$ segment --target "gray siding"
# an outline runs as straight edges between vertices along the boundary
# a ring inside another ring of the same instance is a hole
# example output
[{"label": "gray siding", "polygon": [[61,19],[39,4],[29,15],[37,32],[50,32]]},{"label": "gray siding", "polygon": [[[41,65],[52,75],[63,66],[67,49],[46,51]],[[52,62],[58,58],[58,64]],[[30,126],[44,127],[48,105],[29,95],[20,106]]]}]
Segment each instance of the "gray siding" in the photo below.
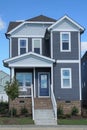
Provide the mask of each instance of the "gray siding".
[{"label": "gray siding", "polygon": [[12,38],[12,57],[18,56],[18,38]]},{"label": "gray siding", "polygon": [[[49,57],[50,57],[50,45],[49,40],[44,40],[46,39],[42,38],[42,55]],[[12,57],[18,56],[18,38],[12,38]],[[28,52],[32,51],[32,38],[28,38]]]},{"label": "gray siding", "polygon": [[78,32],[71,32],[71,52],[61,52],[60,49],[60,32],[53,32],[53,55],[54,59],[59,60],[74,60],[72,59],[77,60],[79,57],[79,53],[78,50],[79,52],[78,41]]},{"label": "gray siding", "polygon": [[49,39],[47,40],[46,41],[43,37],[42,42],[42,55],[49,57],[50,57],[50,43]]},{"label": "gray siding", "polygon": [[[56,64],[54,67],[54,78],[53,76],[54,80],[53,78],[54,84],[54,91],[56,98],[56,99],[69,101],[72,100],[79,100],[80,99],[79,90],[79,64],[78,63],[74,64],[69,64],[71,63],[68,64],[65,63],[61,64]],[[71,68],[72,70],[72,88],[70,89],[65,89],[61,88],[61,68]]]}]

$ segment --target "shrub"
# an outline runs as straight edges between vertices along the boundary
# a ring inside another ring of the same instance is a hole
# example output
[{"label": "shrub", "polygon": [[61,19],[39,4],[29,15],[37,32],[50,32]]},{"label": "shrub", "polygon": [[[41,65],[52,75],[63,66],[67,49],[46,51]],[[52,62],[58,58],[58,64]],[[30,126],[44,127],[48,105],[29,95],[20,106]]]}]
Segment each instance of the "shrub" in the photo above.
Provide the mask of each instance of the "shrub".
[{"label": "shrub", "polygon": [[9,108],[8,102],[0,102],[0,113],[1,115],[5,114],[6,116],[7,112],[8,114]]},{"label": "shrub", "polygon": [[21,108],[21,115],[25,115],[29,113],[28,112],[27,108],[23,107],[25,108]]},{"label": "shrub", "polygon": [[59,106],[57,110],[57,116],[59,117],[63,116],[64,112],[63,111],[63,107]]},{"label": "shrub", "polygon": [[77,115],[79,111],[77,107],[75,106],[74,106],[71,111],[71,115],[77,116],[75,115]]}]

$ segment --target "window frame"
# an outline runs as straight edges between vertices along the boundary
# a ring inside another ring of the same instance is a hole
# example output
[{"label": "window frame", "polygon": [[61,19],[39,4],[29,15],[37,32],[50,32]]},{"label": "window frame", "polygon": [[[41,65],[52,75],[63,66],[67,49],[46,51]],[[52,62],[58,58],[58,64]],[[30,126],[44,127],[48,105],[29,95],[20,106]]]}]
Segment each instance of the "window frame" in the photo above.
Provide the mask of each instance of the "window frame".
[{"label": "window frame", "polygon": [[[34,52],[34,41],[37,40],[41,41],[40,42],[40,54],[42,54],[42,39],[40,38],[32,38],[32,52],[33,52],[36,53],[36,52]],[[37,54],[38,54],[39,53],[37,53]]]},{"label": "window frame", "polygon": [[[66,89],[71,89],[72,87],[72,69],[70,68],[61,68],[61,88],[65,89],[68,88]],[[66,78],[65,77],[64,75],[63,77],[63,71],[65,70],[69,70],[70,78],[69,76],[70,85],[65,87],[63,84],[63,81],[64,79],[68,79],[66,75]]]},{"label": "window frame", "polygon": [[28,39],[26,38],[18,38],[18,55],[23,55],[19,52],[21,52],[20,49],[21,49],[20,42],[22,40],[26,40],[26,52],[24,54],[28,52]]},{"label": "window frame", "polygon": [[[60,32],[60,51],[63,52],[71,52],[71,33],[69,32]],[[63,42],[62,35],[64,34],[68,34],[69,36],[69,42],[68,43],[69,49],[65,50],[63,48]]]}]

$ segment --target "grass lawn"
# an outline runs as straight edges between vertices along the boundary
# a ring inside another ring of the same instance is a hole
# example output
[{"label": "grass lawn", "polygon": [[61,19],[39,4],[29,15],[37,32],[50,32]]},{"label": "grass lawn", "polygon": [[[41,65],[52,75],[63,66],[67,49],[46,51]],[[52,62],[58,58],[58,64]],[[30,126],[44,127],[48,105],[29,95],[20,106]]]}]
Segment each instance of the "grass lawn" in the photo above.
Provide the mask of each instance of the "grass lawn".
[{"label": "grass lawn", "polygon": [[16,117],[18,118],[12,117],[14,118],[8,117],[0,117],[0,125],[23,125],[30,124],[34,124],[33,120],[31,119],[33,118],[27,117],[20,117],[22,118],[18,117],[20,118]]},{"label": "grass lawn", "polygon": [[58,124],[61,125],[87,125],[87,119],[58,119]]}]

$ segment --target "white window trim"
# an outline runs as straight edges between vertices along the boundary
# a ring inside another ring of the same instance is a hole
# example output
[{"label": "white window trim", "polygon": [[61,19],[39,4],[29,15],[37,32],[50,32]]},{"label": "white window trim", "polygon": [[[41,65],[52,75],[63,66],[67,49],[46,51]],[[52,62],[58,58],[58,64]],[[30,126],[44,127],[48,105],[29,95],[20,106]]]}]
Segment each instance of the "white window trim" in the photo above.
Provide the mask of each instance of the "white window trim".
[{"label": "white window trim", "polygon": [[[71,68],[61,68],[61,88],[65,89],[68,88],[66,89],[71,89],[72,87],[72,72]],[[63,75],[63,70],[69,70],[70,74],[70,86],[64,87],[63,84],[63,77],[62,73]]]},{"label": "white window trim", "polygon": [[[71,52],[71,33],[69,32],[60,32],[60,51],[63,52]],[[67,50],[63,50],[62,44],[63,46],[62,41],[62,34],[69,34],[69,49]]]},{"label": "white window trim", "polygon": [[26,40],[26,54],[28,51],[28,38],[18,38],[18,55],[20,55],[20,40]]},{"label": "white window trim", "polygon": [[32,38],[32,52],[34,52],[34,42],[35,40],[39,40],[40,42],[40,54],[42,54],[42,39],[40,38]]}]

